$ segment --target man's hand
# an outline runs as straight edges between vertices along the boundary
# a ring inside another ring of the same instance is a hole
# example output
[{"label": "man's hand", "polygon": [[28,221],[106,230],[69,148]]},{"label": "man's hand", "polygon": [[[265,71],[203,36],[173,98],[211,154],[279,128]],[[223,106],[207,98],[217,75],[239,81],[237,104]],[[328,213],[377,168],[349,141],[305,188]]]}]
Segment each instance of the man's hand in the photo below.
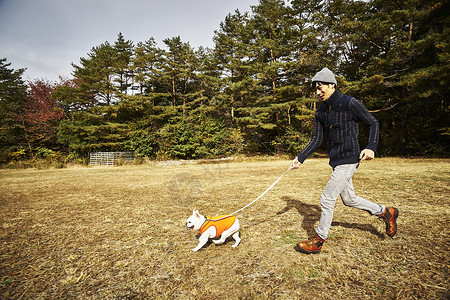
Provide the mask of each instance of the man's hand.
[{"label": "man's hand", "polygon": [[291,167],[291,168],[296,169],[300,167],[301,163],[299,162],[297,157],[296,156],[292,162]]},{"label": "man's hand", "polygon": [[367,149],[363,149],[365,150],[362,150],[359,157],[361,162],[365,160],[369,160],[373,159],[375,155],[373,150]]}]

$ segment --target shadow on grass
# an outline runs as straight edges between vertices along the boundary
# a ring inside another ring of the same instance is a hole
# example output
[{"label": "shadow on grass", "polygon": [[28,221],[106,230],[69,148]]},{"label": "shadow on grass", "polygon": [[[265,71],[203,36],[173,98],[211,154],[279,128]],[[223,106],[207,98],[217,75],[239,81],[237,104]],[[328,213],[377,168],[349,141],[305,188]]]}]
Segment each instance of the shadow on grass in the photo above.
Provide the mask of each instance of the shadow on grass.
[{"label": "shadow on grass", "polygon": [[303,216],[302,224],[302,228],[307,232],[307,235],[311,237],[314,236],[315,232],[314,224],[320,219],[321,210],[319,205],[314,205],[305,203],[286,196],[281,199],[286,202],[286,206],[276,214],[279,215],[283,214],[292,209],[296,209],[299,214]]},{"label": "shadow on grass", "polygon": [[[302,224],[302,228],[306,231],[309,237],[314,236],[315,232],[315,223],[319,221],[321,213],[320,205],[314,205],[305,203],[290,197],[285,196],[281,199],[286,202],[286,206],[276,214],[279,215],[283,214],[292,209],[296,209],[299,214],[303,216]],[[368,232],[376,236],[381,239],[385,239],[385,236],[377,230],[374,226],[370,224],[366,224],[350,223],[338,221],[332,222],[332,226],[339,226],[352,229],[355,229]]]},{"label": "shadow on grass", "polygon": [[352,229],[355,229],[368,232],[376,236],[380,239],[384,240],[385,239],[385,235],[384,234],[379,232],[373,225],[369,224],[350,223],[344,222],[332,222],[332,226],[339,226]]}]

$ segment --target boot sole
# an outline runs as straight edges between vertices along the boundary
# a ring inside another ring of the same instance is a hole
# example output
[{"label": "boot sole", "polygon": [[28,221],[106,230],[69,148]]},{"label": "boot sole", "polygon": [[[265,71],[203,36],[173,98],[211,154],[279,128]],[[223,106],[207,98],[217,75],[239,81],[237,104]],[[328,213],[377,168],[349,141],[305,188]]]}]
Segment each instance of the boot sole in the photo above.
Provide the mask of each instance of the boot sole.
[{"label": "boot sole", "polygon": [[297,252],[300,252],[306,254],[316,254],[320,253],[320,250],[310,251],[308,251],[304,249],[297,244],[294,248]]}]

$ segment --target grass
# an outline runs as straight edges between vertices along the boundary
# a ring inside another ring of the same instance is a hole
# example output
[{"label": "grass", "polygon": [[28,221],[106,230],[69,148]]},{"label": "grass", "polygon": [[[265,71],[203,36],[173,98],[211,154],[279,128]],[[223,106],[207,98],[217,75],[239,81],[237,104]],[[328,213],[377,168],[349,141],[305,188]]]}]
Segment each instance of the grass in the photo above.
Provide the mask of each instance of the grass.
[{"label": "grass", "polygon": [[398,234],[392,239],[384,235],[384,223],[365,212],[346,207],[338,200],[330,235],[319,255],[307,255],[295,252],[293,248],[298,241],[312,236],[320,215],[319,196],[331,173],[326,159],[310,159],[298,170],[288,172],[279,183],[258,202],[239,213],[242,242],[237,248],[231,248],[232,242],[221,245],[208,244],[196,254],[191,251],[197,244],[198,233],[187,231],[183,225],[194,209],[211,216],[231,213],[256,198],[286,170],[291,162],[284,160],[228,161],[218,164],[198,163],[159,163],[135,166],[109,167],[96,167],[38,170],[0,170],[0,299],[150,299],[300,299],[312,297],[316,299],[449,299],[449,233],[450,209],[449,203],[450,161],[443,159],[405,159],[381,158],[361,165],[354,178],[356,193],[375,202],[399,207]]}]

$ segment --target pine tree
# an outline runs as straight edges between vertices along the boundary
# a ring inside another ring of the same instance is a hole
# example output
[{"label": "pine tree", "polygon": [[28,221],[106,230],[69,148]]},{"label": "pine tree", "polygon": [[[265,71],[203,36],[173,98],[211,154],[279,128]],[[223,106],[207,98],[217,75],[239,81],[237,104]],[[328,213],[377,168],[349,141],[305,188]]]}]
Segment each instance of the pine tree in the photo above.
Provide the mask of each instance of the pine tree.
[{"label": "pine tree", "polygon": [[220,30],[216,31],[214,38],[215,46],[213,54],[218,63],[218,69],[221,73],[221,88],[224,92],[218,96],[221,105],[225,110],[225,115],[232,125],[235,121],[235,112],[238,107],[245,106],[245,99],[248,95],[249,72],[247,72],[249,61],[249,49],[248,45],[249,35],[247,24],[249,18],[248,13],[242,13],[236,10],[234,14],[230,14],[226,16],[224,21],[220,23]]},{"label": "pine tree", "polygon": [[197,84],[197,88],[199,92],[199,96],[197,99],[197,107],[209,109],[217,113],[222,119],[223,115],[217,111],[218,105],[211,102],[217,100],[221,93],[222,95],[220,82],[221,78],[221,73],[217,65],[219,64],[218,61],[214,55],[212,50],[208,48],[200,47],[195,53],[197,60],[197,71],[196,75]]},{"label": "pine tree", "polygon": [[123,151],[125,144],[125,140],[129,131],[129,125],[120,123],[112,122],[97,113],[83,112],[74,112],[70,119],[61,121],[58,132],[58,141],[62,144],[69,146],[72,151],[80,155],[86,156],[89,152],[106,151]]},{"label": "pine tree", "polygon": [[74,70],[74,77],[78,79],[77,83],[79,88],[80,97],[90,100],[94,105],[101,104],[110,105],[118,100],[116,96],[118,90],[114,84],[113,79],[116,74],[115,59],[114,61],[115,51],[108,41],[99,46],[93,47],[88,54],[88,58],[80,58],[80,66],[73,64]]},{"label": "pine tree", "polygon": [[[351,18],[344,23],[334,18],[330,30],[344,36],[346,32],[353,31],[353,35],[348,40],[335,40],[340,48],[344,44],[351,48],[353,55],[341,60],[341,68],[350,82],[349,89],[352,94],[366,102],[372,110],[377,111],[377,116],[382,124],[382,150],[386,154],[412,154],[445,153],[444,143],[448,143],[448,137],[443,134],[449,126],[447,115],[449,89],[446,83],[449,73],[448,45],[449,41],[448,25],[450,17],[443,13],[449,4],[443,1],[399,1],[375,0],[367,3],[359,2]],[[330,6],[330,10],[337,16],[344,16],[343,11],[349,11],[348,7],[355,7],[355,3],[342,1],[340,7]]]},{"label": "pine tree", "polygon": [[161,50],[156,47],[156,43],[153,37],[144,42],[138,42],[138,43],[134,51],[134,57],[132,61],[132,70],[134,74],[134,83],[138,85],[138,88],[141,95],[145,95],[150,93],[154,93],[156,89],[156,82],[159,75],[158,64]]},{"label": "pine tree", "polygon": [[252,135],[252,142],[260,151],[271,152],[275,145],[275,138],[281,134],[282,129],[279,125],[283,123],[280,119],[280,110],[284,108],[276,105],[292,101],[288,95],[281,96],[286,81],[285,74],[287,67],[287,63],[291,58],[291,51],[289,45],[291,41],[290,22],[291,10],[280,0],[260,0],[259,6],[253,7],[253,14],[248,24],[252,35],[249,41],[250,57],[250,69],[253,87],[254,101],[239,109],[244,116],[240,121],[242,125],[246,127],[248,136]]},{"label": "pine tree", "polygon": [[19,155],[18,151],[22,149],[22,154],[25,147],[24,132],[21,124],[18,120],[17,117],[23,114],[26,87],[22,79],[25,69],[21,69],[15,70],[10,68],[11,64],[6,62],[7,58],[2,58],[0,61],[0,162],[4,162],[12,158],[16,158],[13,153],[15,152]]},{"label": "pine tree", "polygon": [[196,78],[196,58],[195,53],[189,44],[182,42],[180,36],[163,40],[169,50],[164,51],[161,58],[161,71],[160,84],[164,91],[169,95],[173,108],[177,109],[180,104],[182,108],[183,116],[186,116],[187,105],[192,99],[198,96],[198,90],[195,90],[194,85]]},{"label": "pine tree", "polygon": [[119,93],[123,94],[127,94],[127,90],[132,84],[133,74],[131,70],[131,66],[132,56],[134,51],[134,47],[133,42],[129,40],[125,42],[124,36],[120,32],[118,37],[113,47],[114,51],[114,58],[113,62],[115,75],[114,83],[119,86],[117,88]]}]

